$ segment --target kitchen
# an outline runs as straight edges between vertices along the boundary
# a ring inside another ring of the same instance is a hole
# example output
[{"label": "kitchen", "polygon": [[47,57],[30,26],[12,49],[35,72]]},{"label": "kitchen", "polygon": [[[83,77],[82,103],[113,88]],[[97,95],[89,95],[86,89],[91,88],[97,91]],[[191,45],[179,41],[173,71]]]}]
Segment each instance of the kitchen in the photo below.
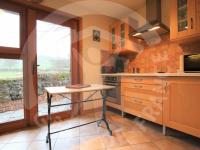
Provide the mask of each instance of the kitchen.
[{"label": "kitchen", "polygon": [[[200,119],[199,115],[200,79],[200,0],[194,0],[87,0],[11,0],[7,1],[3,0],[0,4],[0,20],[5,23],[0,26],[0,71],[0,114],[0,150],[15,149],[33,150],[41,149],[70,150],[75,149],[98,150],[152,150],[177,150],[200,149]],[[11,26],[16,23],[16,27]]]},{"label": "kitchen", "polygon": [[[108,92],[108,100],[107,104],[110,108],[114,108],[121,111],[123,118],[127,113],[150,121],[162,125],[164,135],[167,135],[167,128],[175,129],[194,136],[199,137],[199,128],[196,126],[200,120],[198,118],[198,108],[194,106],[198,103],[199,93],[199,84],[200,80],[199,75],[200,67],[200,61],[198,38],[198,33],[195,30],[194,23],[199,21],[193,18],[198,18],[197,14],[198,10],[198,2],[191,1],[189,6],[185,0],[185,2],[188,7],[188,16],[182,14],[185,9],[184,1],[181,1],[170,6],[170,28],[163,23],[162,17],[166,17],[166,12],[162,14],[161,5],[161,1],[146,1],[146,17],[150,24],[145,24],[134,32],[135,23],[131,18],[132,16],[121,21],[116,21],[111,27],[112,39],[110,51],[102,51],[101,55],[102,75],[104,84],[109,85],[116,85],[116,89],[110,90]],[[188,17],[192,18],[187,22]],[[178,16],[174,15],[178,11]],[[183,22],[185,16],[186,22]],[[195,9],[191,10],[194,5]]]}]

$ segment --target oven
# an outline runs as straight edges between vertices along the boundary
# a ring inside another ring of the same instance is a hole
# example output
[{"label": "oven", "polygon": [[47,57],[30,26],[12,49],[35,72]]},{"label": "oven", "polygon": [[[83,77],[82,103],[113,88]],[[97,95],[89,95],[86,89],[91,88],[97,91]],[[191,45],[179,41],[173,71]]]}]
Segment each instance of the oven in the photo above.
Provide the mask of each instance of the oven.
[{"label": "oven", "polygon": [[115,86],[115,88],[110,90],[108,90],[106,91],[107,97],[107,101],[120,105],[121,103],[121,84],[120,77],[114,76],[105,76],[103,79],[103,83],[106,85]]}]

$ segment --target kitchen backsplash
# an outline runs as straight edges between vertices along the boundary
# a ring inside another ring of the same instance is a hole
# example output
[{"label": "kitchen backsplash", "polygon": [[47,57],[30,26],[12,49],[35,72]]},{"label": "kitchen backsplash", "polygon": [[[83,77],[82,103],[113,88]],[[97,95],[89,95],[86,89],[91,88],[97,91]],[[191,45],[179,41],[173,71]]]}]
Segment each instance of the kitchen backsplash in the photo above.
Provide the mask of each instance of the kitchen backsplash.
[{"label": "kitchen backsplash", "polygon": [[[142,73],[155,73],[159,72],[174,73],[181,72],[183,69],[181,61],[181,56],[184,54],[196,53],[200,53],[200,42],[198,42],[182,45],[181,46],[176,42],[171,42],[170,39],[169,35],[164,35],[166,36],[162,36],[162,39],[160,43],[155,45],[147,46],[142,50],[134,57],[131,60],[129,57],[129,61],[125,63],[125,72],[127,72],[132,73],[136,71]],[[113,56],[110,52],[101,50],[101,66],[113,66],[115,61]]]},{"label": "kitchen backsplash", "polygon": [[125,72],[134,72],[134,68],[138,68],[136,69],[139,70],[140,73],[147,73],[164,72],[173,73],[180,72],[181,70],[180,59],[181,57],[180,56],[184,54],[183,48],[176,43],[172,42],[170,42],[169,37],[170,36],[164,36],[166,37],[162,37],[162,42],[156,45],[150,46],[146,46],[134,59],[130,60],[129,61],[128,67],[126,68]]}]

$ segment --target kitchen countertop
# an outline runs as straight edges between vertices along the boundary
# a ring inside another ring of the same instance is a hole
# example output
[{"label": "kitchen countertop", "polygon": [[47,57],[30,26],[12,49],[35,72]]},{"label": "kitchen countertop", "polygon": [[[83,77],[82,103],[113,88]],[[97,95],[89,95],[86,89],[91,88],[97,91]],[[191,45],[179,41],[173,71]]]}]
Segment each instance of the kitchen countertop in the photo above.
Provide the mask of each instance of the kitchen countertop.
[{"label": "kitchen countertop", "polygon": [[200,77],[200,73],[112,73],[108,74],[100,74],[103,76],[122,76],[139,77],[143,76],[144,77],[157,77],[155,76],[160,77]]}]

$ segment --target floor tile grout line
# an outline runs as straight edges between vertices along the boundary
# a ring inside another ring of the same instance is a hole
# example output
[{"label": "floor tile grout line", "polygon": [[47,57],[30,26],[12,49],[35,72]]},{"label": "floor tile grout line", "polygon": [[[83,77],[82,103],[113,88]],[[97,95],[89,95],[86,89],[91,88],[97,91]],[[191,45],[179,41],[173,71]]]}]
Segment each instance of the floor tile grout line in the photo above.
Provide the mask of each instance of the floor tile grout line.
[{"label": "floor tile grout line", "polygon": [[[82,131],[81,128],[78,128],[78,134],[75,133],[76,136],[72,136],[72,138],[77,138],[77,143],[79,143],[79,149],[81,149],[80,146],[81,142],[81,138],[88,137],[90,138],[98,136],[101,137],[101,142],[103,138],[106,132],[103,131],[105,130],[99,130],[99,132],[97,131],[95,126],[92,126],[92,130],[89,128],[83,131],[86,131],[86,134],[81,134],[84,133],[80,131]],[[137,129],[132,132],[136,131],[140,131],[141,132],[149,138],[150,138],[150,142],[148,142],[133,144],[121,145],[121,143],[119,147],[130,146],[138,145],[140,144],[151,143],[159,150],[161,150],[160,144],[155,143],[163,140],[171,141],[167,138],[166,137],[162,138],[162,135],[160,139],[159,140],[160,134],[156,135],[152,137],[150,134],[154,134],[149,132],[144,132],[138,129]],[[4,140],[2,137],[2,140],[7,141],[1,146],[0,150],[3,150],[7,144],[16,143],[23,143],[25,142],[27,145],[27,149],[31,147],[29,146],[35,141],[40,141],[45,142],[45,140],[43,139],[39,139],[33,138],[35,137],[33,133],[33,137],[32,134],[31,136],[33,139],[27,143],[26,142],[26,141],[19,141],[11,142],[9,143],[7,139],[10,139],[8,138],[13,136],[12,135],[4,138]],[[126,134],[122,134],[125,132],[129,132],[129,126],[128,122],[127,124],[125,123],[122,128],[123,128],[122,130],[118,130],[116,129],[121,127],[120,126],[116,128],[117,127],[113,126],[114,127],[113,131],[116,131],[115,134],[122,133],[120,134],[124,137],[122,138],[126,137]],[[60,140],[64,139],[71,138],[70,136],[68,137],[59,138],[62,137],[58,134],[54,139],[55,143],[53,145],[53,150],[55,147],[56,143]],[[98,149],[101,150],[107,150],[110,148],[106,143],[108,142],[103,142],[102,145],[103,145],[102,149]],[[154,128],[150,123],[150,127],[147,123],[147,127],[148,131],[152,131],[150,129],[154,129]],[[191,143],[186,141],[185,141],[180,138],[176,138],[179,139],[185,143],[190,143],[188,144],[188,148],[189,147],[193,145],[189,145]],[[117,123],[116,119],[117,117],[115,119],[113,118],[111,122]],[[91,134],[87,135],[87,130],[92,131]],[[24,133],[26,134],[30,133],[29,132],[29,130],[26,130],[28,131],[21,134],[23,135]],[[160,130],[156,130],[155,131],[155,133],[160,133]],[[13,134],[14,139],[16,137],[17,139],[17,134]],[[44,129],[43,127],[43,131],[41,135],[46,131],[45,127]],[[179,145],[179,142],[177,143],[175,139],[175,141],[172,141],[174,144],[174,142],[176,143]],[[79,123],[81,122],[80,118],[78,119]],[[36,133],[36,137],[39,133],[40,135],[40,132]],[[70,134],[74,135],[74,131]],[[96,129],[96,132],[93,132],[93,130],[95,131]],[[152,130],[153,132],[155,130]],[[25,139],[23,137],[21,138]],[[110,145],[109,142],[108,145]],[[185,144],[181,145],[184,146],[184,145]],[[134,126],[134,121],[133,124]],[[157,129],[157,127],[155,128]],[[40,138],[40,136],[38,137]],[[12,138],[11,140],[13,140]],[[86,141],[87,143],[87,140]]]},{"label": "floor tile grout line", "polygon": [[27,147],[26,150],[28,150],[31,145],[33,141],[31,141]]},{"label": "floor tile grout line", "polygon": [[151,142],[143,142],[145,143],[132,144],[130,144],[131,147],[134,146],[142,144],[149,144],[147,143],[152,144],[155,146],[157,146],[155,147],[159,150],[161,150],[155,143]]}]

